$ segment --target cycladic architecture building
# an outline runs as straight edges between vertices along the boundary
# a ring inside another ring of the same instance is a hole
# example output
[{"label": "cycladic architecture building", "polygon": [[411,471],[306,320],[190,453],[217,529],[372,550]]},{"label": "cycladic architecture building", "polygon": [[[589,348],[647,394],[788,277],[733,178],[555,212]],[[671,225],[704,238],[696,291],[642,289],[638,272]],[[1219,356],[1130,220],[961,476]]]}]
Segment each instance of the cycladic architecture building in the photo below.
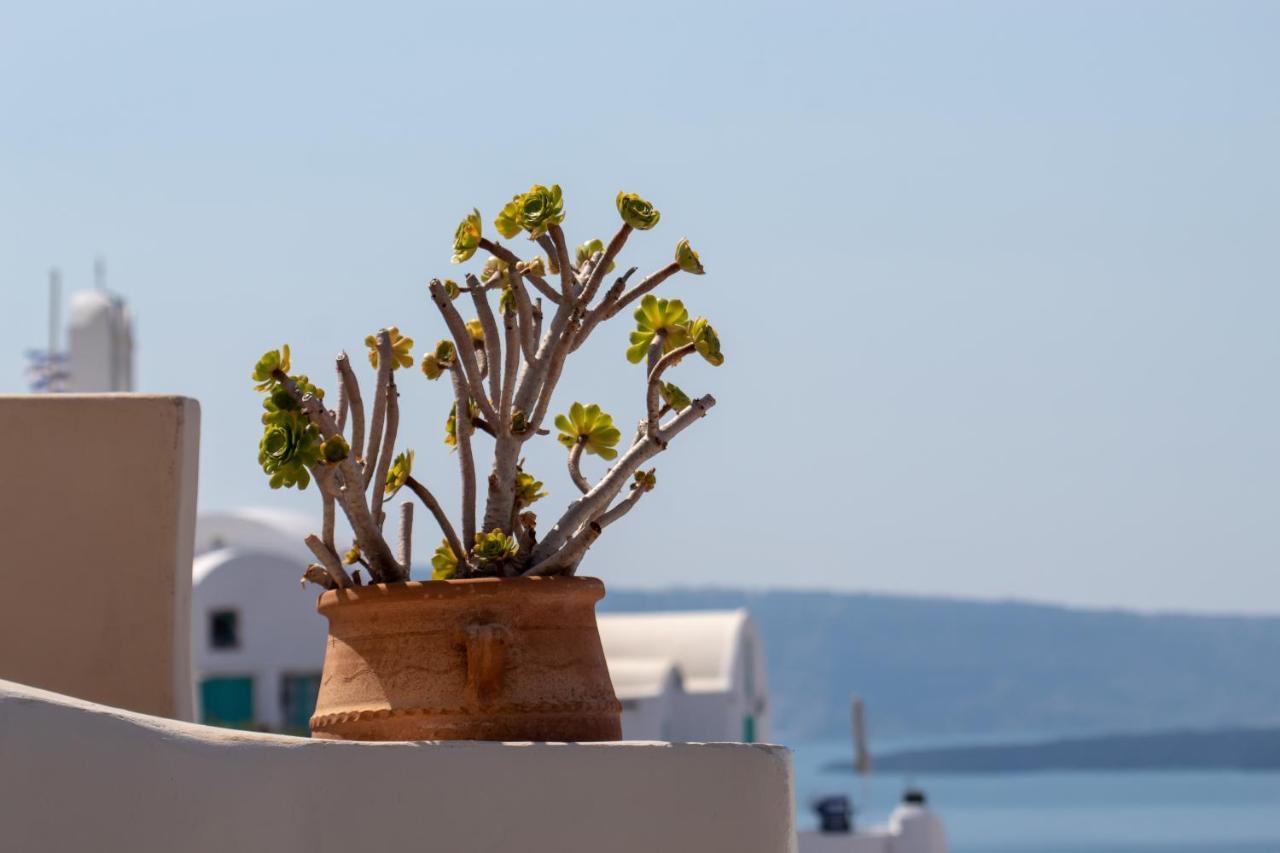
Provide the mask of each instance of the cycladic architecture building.
[{"label": "cycladic architecture building", "polygon": [[[253,509],[200,514],[197,524],[193,584],[193,646],[202,722],[286,732],[305,732],[318,688],[327,631],[324,619],[315,612],[316,588],[300,589],[295,581],[311,558],[302,543],[314,525],[305,517],[277,511]],[[598,621],[612,680],[623,709],[623,737],[628,740],[763,742],[771,736],[770,706],[758,629],[746,610],[729,611],[600,615]]]}]

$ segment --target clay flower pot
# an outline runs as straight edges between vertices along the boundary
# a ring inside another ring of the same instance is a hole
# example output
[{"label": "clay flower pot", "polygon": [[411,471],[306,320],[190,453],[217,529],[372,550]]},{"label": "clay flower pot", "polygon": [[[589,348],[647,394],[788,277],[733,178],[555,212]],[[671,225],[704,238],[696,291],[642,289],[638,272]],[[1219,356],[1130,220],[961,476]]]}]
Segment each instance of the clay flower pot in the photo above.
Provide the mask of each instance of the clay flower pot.
[{"label": "clay flower pot", "polygon": [[326,591],[319,598],[318,609],[330,625],[320,689],[311,728],[314,738],[387,741],[410,740],[604,741],[621,739],[620,707],[611,684],[596,623],[595,603],[605,595],[599,579],[577,577],[490,578],[377,585]]}]

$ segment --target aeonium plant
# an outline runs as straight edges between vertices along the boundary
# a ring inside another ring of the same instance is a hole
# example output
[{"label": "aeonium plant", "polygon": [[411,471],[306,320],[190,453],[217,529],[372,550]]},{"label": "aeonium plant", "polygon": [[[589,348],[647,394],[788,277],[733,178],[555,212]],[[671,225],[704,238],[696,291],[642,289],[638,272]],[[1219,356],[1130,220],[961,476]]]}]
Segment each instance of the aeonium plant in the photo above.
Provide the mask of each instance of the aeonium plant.
[{"label": "aeonium plant", "polygon": [[[561,225],[566,218],[560,186],[535,185],[503,206],[492,225],[504,239],[524,233],[544,254],[525,259],[486,233],[478,210],[466,215],[455,231],[452,262],[464,264],[483,251],[488,257],[479,276],[467,273],[463,284],[434,278],[427,289],[450,334],[414,359],[414,341],[392,325],[364,339],[375,376],[369,408],[347,353],[336,356],[336,394],[330,397],[305,375],[293,373],[289,346],[265,353],[253,369],[254,386],[264,394],[259,460],[273,488],[318,486],[323,506],[322,530],[305,541],[317,560],[303,578],[326,588],[359,585],[363,568],[373,582],[392,583],[409,579],[413,526],[413,501],[401,503],[396,551],[384,534],[386,501],[406,488],[430,513],[443,536],[431,559],[434,579],[574,574],[591,544],[656,485],[655,470],[644,465],[715,404],[713,396],[691,397],[668,379],[668,372],[689,355],[717,366],[723,362],[718,335],[706,318],[692,317],[680,299],[659,299],[652,291],[679,273],[703,275],[701,259],[685,238],[676,243],[672,261],[633,285],[634,266],[605,286],[629,237],[658,225],[660,212],[636,194],[618,192],[615,205],[623,223],[608,243],[592,238],[571,251]],[[593,403],[574,402],[564,413],[548,414],[565,362],[601,324],[634,305],[634,326],[625,358],[644,367],[644,413],[626,447],[612,416]],[[417,361],[426,381],[449,381],[455,398],[445,421],[444,441],[456,456],[461,480],[461,505],[457,527],[428,487],[414,476],[414,450],[397,448],[400,435],[397,374]],[[580,493],[541,537],[533,505],[548,496],[541,481],[523,466],[524,443],[550,434],[549,419],[567,453],[568,474]],[[478,430],[493,437],[493,457],[481,516],[477,517],[477,477],[472,438]],[[354,545],[340,553],[335,540],[336,510],[342,510],[354,534]],[[583,454],[613,463],[595,483],[582,473]],[[465,293],[476,315],[466,320],[457,308]]]}]

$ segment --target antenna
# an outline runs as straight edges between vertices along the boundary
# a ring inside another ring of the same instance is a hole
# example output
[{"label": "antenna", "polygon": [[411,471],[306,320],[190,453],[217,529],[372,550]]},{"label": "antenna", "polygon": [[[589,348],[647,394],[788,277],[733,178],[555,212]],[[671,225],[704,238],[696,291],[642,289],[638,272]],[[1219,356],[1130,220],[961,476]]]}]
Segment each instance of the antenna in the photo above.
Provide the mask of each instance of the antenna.
[{"label": "antenna", "polygon": [[56,267],[49,270],[49,287],[48,350],[50,354],[57,353],[59,346],[61,274]]},{"label": "antenna", "polygon": [[106,291],[106,263],[102,256],[96,256],[94,264],[94,275],[95,289],[102,291]]}]

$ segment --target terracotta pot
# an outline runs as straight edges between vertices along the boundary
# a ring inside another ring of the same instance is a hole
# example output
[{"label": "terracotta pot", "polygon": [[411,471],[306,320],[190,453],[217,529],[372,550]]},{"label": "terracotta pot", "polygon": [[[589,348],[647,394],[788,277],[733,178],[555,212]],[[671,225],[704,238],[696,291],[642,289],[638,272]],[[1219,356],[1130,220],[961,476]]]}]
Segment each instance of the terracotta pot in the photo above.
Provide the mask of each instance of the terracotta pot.
[{"label": "terracotta pot", "polygon": [[403,740],[611,741],[621,739],[620,710],[608,673],[595,616],[595,603],[604,596],[604,584],[595,578],[491,578],[378,585],[327,591],[320,596],[317,610],[329,620],[329,635],[315,714],[311,720],[312,737],[328,739]]}]

